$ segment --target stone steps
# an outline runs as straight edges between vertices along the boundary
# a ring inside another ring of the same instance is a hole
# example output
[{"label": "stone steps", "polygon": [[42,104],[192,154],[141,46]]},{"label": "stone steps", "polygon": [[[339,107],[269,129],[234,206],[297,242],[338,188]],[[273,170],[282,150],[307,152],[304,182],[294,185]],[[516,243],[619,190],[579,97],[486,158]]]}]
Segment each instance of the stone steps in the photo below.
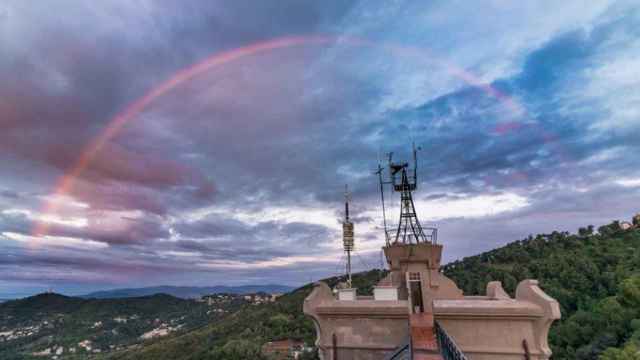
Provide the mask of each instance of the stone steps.
[{"label": "stone steps", "polygon": [[442,360],[435,332],[434,325],[433,314],[425,313],[420,314],[410,314],[410,326],[413,355],[413,360]]},{"label": "stone steps", "polygon": [[413,356],[413,360],[443,360],[442,356],[438,354],[428,354],[414,353]]}]

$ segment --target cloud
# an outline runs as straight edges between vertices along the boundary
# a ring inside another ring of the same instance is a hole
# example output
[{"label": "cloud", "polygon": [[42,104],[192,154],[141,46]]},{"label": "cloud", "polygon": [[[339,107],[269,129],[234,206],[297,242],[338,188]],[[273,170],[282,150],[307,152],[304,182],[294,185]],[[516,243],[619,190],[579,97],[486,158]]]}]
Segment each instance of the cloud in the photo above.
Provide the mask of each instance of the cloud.
[{"label": "cloud", "polygon": [[[0,233],[14,233],[28,238],[23,239],[29,243],[39,244],[40,240],[31,238],[32,232],[37,222],[45,222],[48,226],[46,235],[53,237],[59,237],[90,241],[114,245],[125,245],[139,243],[149,243],[155,240],[169,237],[170,233],[162,218],[139,212],[123,212],[95,211],[88,209],[83,215],[87,217],[68,218],[36,213],[26,210],[10,210],[0,212]],[[51,241],[45,238],[41,242],[46,243]]]},{"label": "cloud", "polygon": [[[0,278],[11,289],[52,282],[75,292],[91,283],[130,285],[277,282],[296,284],[342,272],[340,237],[344,183],[349,183],[353,196],[351,207],[362,263],[379,263],[378,249],[383,243],[377,178],[373,175],[378,159],[393,150],[395,160],[408,159],[411,141],[421,146],[418,190],[415,197],[422,221],[438,225],[448,260],[473,254],[534,233],[602,223],[633,212],[639,131],[637,108],[638,6],[631,2],[579,2],[514,4],[497,1],[462,8],[457,3],[362,2],[232,2],[188,0],[180,4],[116,0],[103,4],[64,0],[60,14],[53,17],[50,5],[11,1],[0,6],[0,154]],[[173,74],[214,54],[272,38],[327,33],[338,36],[336,44],[300,46],[249,56],[206,72],[152,102],[98,153],[63,199],[51,199],[50,194],[92,141],[120,111]],[[49,236],[30,241],[35,220],[49,223]],[[398,195],[387,192],[389,222],[396,222]],[[368,40],[374,46],[356,46],[345,39],[356,36]],[[57,203],[56,214],[43,213],[47,201]],[[389,45],[414,51],[390,51]]]},{"label": "cloud", "polygon": [[198,252],[210,259],[243,260],[266,261],[273,257],[281,257],[332,251],[327,246],[337,237],[336,230],[322,225],[299,221],[270,220],[251,223],[221,214],[211,214],[205,218],[194,221],[174,223],[172,229],[178,239],[175,244],[178,248]]}]

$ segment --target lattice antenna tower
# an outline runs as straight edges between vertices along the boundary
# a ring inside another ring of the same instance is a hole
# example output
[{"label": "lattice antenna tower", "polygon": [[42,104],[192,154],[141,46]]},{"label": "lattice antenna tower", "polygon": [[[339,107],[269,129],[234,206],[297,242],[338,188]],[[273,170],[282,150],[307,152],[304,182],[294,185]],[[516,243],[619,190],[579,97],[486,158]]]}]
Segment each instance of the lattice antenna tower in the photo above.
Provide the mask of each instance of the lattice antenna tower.
[{"label": "lattice antenna tower", "polygon": [[351,253],[354,249],[354,224],[350,221],[349,214],[349,204],[351,196],[347,185],[345,185],[345,209],[343,225],[343,246],[344,250],[347,255],[347,262],[346,266],[347,278],[347,282],[348,288],[351,288],[352,283],[351,266]]},{"label": "lattice antenna tower", "polygon": [[384,182],[380,174],[381,189],[385,183],[389,183],[394,192],[400,192],[400,218],[393,243],[411,244],[416,243],[437,243],[437,228],[423,228],[417,216],[412,194],[417,188],[417,170],[418,166],[417,155],[418,148],[413,144],[412,148],[413,162],[413,168],[410,168],[408,162],[393,162],[393,153],[388,153],[388,164],[390,181]]}]

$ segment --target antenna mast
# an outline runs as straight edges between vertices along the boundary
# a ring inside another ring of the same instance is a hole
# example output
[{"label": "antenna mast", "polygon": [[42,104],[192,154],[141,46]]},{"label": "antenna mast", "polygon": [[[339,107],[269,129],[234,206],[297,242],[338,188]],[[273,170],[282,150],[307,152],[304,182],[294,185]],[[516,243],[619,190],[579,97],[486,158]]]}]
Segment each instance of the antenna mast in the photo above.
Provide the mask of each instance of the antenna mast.
[{"label": "antenna mast", "polygon": [[379,178],[380,190],[381,199],[383,215],[383,229],[384,229],[386,245],[390,245],[390,238],[387,226],[386,217],[386,212],[384,194],[384,184],[389,184],[383,180],[383,176],[382,174],[384,169],[379,162],[378,164],[378,168],[375,174],[377,174]]},{"label": "antenna mast", "polygon": [[417,149],[413,143],[412,147],[413,161],[413,175],[408,175],[412,172],[407,162],[393,163],[391,152],[388,159],[390,176],[391,180],[390,183],[394,191],[399,192],[401,196],[400,217],[398,224],[394,243],[412,244],[413,243],[430,242],[437,243],[437,228],[425,228],[429,234],[425,234],[424,230],[419,221],[416,213],[412,193],[417,187],[417,153]]},{"label": "antenna mast", "polygon": [[354,248],[354,227],[353,223],[349,220],[349,208],[350,194],[348,189],[348,185],[345,185],[345,218],[343,224],[343,244],[344,250],[347,254],[347,263],[346,267],[348,279],[348,288],[351,288],[352,281],[351,270],[351,252]]},{"label": "antenna mast", "polygon": [[[412,149],[414,165],[413,177],[413,181],[416,185],[417,187],[417,170],[418,166],[417,157],[417,150],[415,144],[416,143],[412,143]],[[420,150],[420,148],[417,149]]]}]

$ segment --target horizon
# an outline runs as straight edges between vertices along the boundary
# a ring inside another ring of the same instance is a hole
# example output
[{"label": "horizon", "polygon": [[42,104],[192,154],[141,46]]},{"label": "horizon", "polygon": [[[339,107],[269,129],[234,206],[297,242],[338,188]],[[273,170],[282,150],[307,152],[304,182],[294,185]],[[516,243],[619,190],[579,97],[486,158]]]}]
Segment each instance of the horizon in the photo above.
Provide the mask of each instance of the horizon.
[{"label": "horizon", "polygon": [[[52,288],[40,290],[35,290],[35,292],[17,293],[10,293],[5,296],[0,293],[0,300],[17,300],[47,293],[53,293],[66,296],[75,297],[82,297],[96,293],[129,290],[135,290],[164,287],[182,288],[190,288],[229,287],[229,288],[238,287],[263,286],[265,287],[274,286],[279,286],[288,287],[294,290],[327,278],[314,279],[304,283],[296,284],[268,283],[263,285],[251,284],[210,285],[183,285],[177,284],[173,285],[167,284],[148,285],[137,287],[96,288],[90,291],[80,291],[69,293],[59,292]],[[386,265],[381,268],[376,267],[365,269],[365,268],[354,271],[354,274],[367,272],[373,270],[388,270]],[[586,224],[582,227],[594,226],[597,234],[597,227],[609,224]],[[577,229],[575,232],[566,230],[553,230],[556,231],[565,231],[571,234],[577,234]],[[507,245],[512,242],[523,240],[526,238],[514,240],[502,245]],[[460,261],[465,258],[452,259],[450,262]],[[338,276],[346,276],[346,274],[338,274],[329,277]],[[468,255],[471,256],[481,255],[481,253]],[[629,221],[621,219],[616,221]],[[449,263],[445,263],[441,265],[446,265]]]},{"label": "horizon", "polygon": [[[182,3],[134,3],[124,0],[96,3],[68,0],[63,4],[10,0],[0,5],[0,194],[0,298],[47,291],[79,295],[111,289],[169,286],[240,286],[262,284],[298,286],[345,272],[341,235],[344,185],[351,189],[351,213],[355,228],[354,272],[383,266],[379,249],[385,244],[378,180],[373,172],[390,151],[396,160],[410,160],[412,142],[419,146],[418,187],[413,196],[421,224],[437,226],[445,263],[475,255],[533,235],[628,220],[640,210],[640,111],[640,5],[631,1],[563,2],[541,1],[531,5],[494,1],[467,6],[452,2],[369,1],[273,2],[188,0]],[[385,192],[388,222],[397,223],[398,195]]]},{"label": "horizon", "polygon": [[[171,288],[208,288],[223,287],[230,288],[253,287],[271,287],[275,286],[282,287],[287,287],[294,290],[298,288],[297,286],[290,286],[279,284],[269,284],[259,285],[252,284],[248,285],[231,286],[223,285],[214,285],[192,286],[168,285],[162,285],[148,286],[136,288],[107,288],[90,292],[73,294],[58,292],[54,289],[50,289],[39,292],[26,294],[16,297],[0,297],[0,300],[18,300],[34,296],[45,294],[54,294],[72,297],[86,297],[93,294],[105,292],[111,292],[129,290],[141,290],[166,287]],[[162,293],[155,293],[152,295],[160,294],[164,294]],[[299,287],[306,285],[305,283]],[[142,296],[148,296],[147,294]]]}]

